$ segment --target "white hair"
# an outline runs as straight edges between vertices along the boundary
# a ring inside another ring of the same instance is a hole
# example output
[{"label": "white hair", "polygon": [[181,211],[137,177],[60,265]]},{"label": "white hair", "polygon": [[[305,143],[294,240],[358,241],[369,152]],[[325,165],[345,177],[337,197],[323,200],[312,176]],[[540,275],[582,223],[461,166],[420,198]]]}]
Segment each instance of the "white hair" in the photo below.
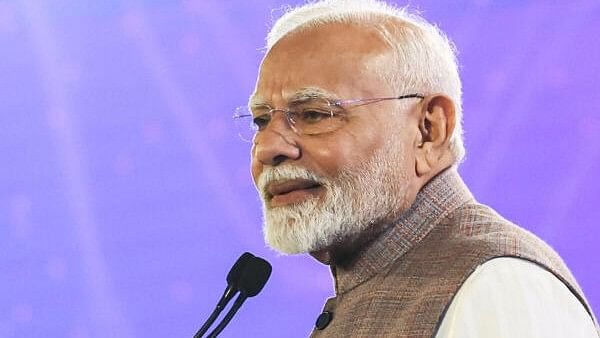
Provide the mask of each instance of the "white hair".
[{"label": "white hair", "polygon": [[462,126],[462,93],[455,48],[453,44],[443,32],[417,14],[411,12],[406,8],[398,8],[378,0],[325,0],[309,3],[289,10],[275,22],[267,37],[267,53],[281,39],[288,34],[303,31],[332,23],[346,23],[367,25],[377,29],[392,49],[394,57],[394,70],[378,69],[381,74],[401,96],[411,91],[419,92],[426,95],[438,93],[442,93],[450,97],[455,104],[456,126],[450,140],[450,148],[457,163],[463,160],[465,153]]}]

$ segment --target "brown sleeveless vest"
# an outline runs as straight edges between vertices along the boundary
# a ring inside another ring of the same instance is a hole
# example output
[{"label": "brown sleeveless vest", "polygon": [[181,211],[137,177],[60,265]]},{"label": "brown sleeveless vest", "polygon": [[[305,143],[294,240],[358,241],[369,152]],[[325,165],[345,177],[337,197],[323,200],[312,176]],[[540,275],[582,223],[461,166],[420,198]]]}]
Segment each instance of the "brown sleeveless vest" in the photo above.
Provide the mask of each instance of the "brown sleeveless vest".
[{"label": "brown sleeveless vest", "polygon": [[551,272],[566,285],[580,301],[595,322],[592,312],[574,278],[559,256],[544,242],[527,231],[507,221],[488,207],[476,203],[455,169],[451,168],[440,174],[424,187],[409,210],[380,236],[357,253],[350,263],[331,267],[336,285],[336,296],[328,300],[323,310],[329,313],[325,328],[313,330],[311,337],[434,337],[445,312],[461,285],[478,266],[493,258],[507,256],[521,258],[535,263]]}]

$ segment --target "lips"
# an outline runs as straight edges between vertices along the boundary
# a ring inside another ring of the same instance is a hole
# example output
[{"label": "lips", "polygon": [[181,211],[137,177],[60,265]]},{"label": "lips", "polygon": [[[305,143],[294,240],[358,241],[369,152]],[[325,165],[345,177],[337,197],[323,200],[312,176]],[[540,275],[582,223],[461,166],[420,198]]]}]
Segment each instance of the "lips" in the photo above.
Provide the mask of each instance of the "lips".
[{"label": "lips", "polygon": [[301,179],[295,179],[293,180],[269,183],[266,187],[267,199],[270,203],[271,207],[281,206],[301,202],[312,196],[318,195],[322,186],[316,181]]}]

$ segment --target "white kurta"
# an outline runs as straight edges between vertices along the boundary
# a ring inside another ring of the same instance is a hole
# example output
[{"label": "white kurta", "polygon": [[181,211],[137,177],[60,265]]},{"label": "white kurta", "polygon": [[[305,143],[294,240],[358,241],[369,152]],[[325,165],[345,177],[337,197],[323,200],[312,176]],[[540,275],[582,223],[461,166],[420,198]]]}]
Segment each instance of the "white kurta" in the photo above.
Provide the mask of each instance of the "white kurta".
[{"label": "white kurta", "polygon": [[551,273],[531,262],[514,258],[497,258],[489,261],[477,268],[458,291],[445,316],[436,337],[441,338],[516,338],[520,337],[537,338],[567,337],[572,338],[595,338],[599,337],[592,319],[578,300],[561,281]]}]

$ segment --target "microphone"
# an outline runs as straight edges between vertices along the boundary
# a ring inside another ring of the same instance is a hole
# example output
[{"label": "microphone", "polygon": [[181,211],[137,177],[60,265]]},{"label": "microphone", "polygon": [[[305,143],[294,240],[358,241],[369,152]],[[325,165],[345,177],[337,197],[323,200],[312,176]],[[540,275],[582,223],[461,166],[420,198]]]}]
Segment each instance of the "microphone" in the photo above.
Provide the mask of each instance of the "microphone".
[{"label": "microphone", "polygon": [[[242,276],[242,274],[246,268],[256,256],[248,252],[244,252],[238,259],[234,264],[228,273],[226,280],[228,285],[222,298],[230,298],[221,305],[225,306],[233,296],[239,289],[238,285]],[[225,295],[229,293],[233,294],[226,296]]]},{"label": "microphone", "polygon": [[247,298],[256,296],[263,288],[270,276],[272,271],[271,265],[265,260],[259,257],[253,257],[253,258],[242,271],[238,286],[240,294],[236,299],[233,305],[223,319],[218,325],[206,338],[215,338],[224,329]]},{"label": "microphone", "polygon": [[244,252],[237,260],[232,267],[227,275],[226,280],[228,284],[223,294],[219,300],[216,307],[200,329],[197,332],[194,336],[194,338],[200,338],[208,329],[211,326],[218,316],[229,302],[239,290],[239,283],[245,268],[256,257],[248,252]]}]

